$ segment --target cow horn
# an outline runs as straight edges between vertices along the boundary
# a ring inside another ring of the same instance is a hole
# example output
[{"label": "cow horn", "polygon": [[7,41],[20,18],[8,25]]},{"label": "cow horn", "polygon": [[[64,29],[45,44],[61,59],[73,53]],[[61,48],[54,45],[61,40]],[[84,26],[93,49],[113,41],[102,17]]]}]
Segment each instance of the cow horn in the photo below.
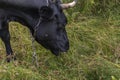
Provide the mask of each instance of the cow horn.
[{"label": "cow horn", "polygon": [[77,2],[77,0],[72,1],[74,2],[63,4],[61,4],[61,7],[64,9],[70,8],[75,6]]}]

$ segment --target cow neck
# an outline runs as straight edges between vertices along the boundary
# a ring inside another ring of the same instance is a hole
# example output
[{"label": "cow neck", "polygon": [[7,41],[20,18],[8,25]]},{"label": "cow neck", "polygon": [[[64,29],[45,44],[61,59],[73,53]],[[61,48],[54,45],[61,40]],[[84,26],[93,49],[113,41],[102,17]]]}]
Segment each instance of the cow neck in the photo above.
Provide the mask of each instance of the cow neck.
[{"label": "cow neck", "polygon": [[[35,37],[37,31],[40,24],[42,20],[42,19],[40,15],[38,16],[40,16],[37,23],[34,27],[34,31],[33,36]],[[49,0],[46,0],[47,4],[48,7],[49,5]],[[40,8],[37,10],[39,10],[39,14],[40,14]]]}]

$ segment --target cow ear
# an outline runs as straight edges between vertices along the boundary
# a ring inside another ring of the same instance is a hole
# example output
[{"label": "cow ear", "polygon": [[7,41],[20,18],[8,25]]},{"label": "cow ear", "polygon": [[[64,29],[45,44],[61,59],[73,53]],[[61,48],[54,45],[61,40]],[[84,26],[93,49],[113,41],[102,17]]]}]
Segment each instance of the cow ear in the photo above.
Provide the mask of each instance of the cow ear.
[{"label": "cow ear", "polygon": [[40,12],[40,16],[45,19],[50,19],[53,15],[53,9],[47,6],[43,6],[42,8],[41,6]]}]

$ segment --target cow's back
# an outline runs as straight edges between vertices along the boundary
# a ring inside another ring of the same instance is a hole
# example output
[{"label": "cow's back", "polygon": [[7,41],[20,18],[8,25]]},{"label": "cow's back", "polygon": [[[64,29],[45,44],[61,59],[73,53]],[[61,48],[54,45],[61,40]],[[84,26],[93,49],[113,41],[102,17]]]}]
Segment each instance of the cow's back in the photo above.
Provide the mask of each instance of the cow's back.
[{"label": "cow's back", "polygon": [[47,5],[47,0],[0,0],[0,8],[7,7],[12,7],[10,6],[15,7],[28,8],[41,8],[39,7]]}]

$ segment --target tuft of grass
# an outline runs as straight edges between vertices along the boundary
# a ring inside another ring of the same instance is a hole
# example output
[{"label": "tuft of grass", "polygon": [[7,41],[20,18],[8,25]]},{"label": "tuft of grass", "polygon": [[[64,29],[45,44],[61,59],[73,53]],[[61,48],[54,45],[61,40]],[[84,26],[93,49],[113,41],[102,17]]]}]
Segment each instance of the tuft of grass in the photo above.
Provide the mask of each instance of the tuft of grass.
[{"label": "tuft of grass", "polygon": [[104,58],[99,55],[96,55],[92,57],[91,56],[91,60],[89,57],[89,59],[85,58],[88,60],[89,60],[88,66],[87,67],[85,71],[86,71],[85,74],[85,75],[87,79],[88,80],[111,80],[113,77],[118,80],[120,79],[120,73],[119,75],[120,71],[120,65],[113,63],[108,60]]},{"label": "tuft of grass", "polygon": [[37,73],[32,71],[18,66],[14,66],[13,64],[7,64],[9,63],[5,64],[2,64],[0,67],[0,80],[39,80],[43,79],[41,75]]}]

